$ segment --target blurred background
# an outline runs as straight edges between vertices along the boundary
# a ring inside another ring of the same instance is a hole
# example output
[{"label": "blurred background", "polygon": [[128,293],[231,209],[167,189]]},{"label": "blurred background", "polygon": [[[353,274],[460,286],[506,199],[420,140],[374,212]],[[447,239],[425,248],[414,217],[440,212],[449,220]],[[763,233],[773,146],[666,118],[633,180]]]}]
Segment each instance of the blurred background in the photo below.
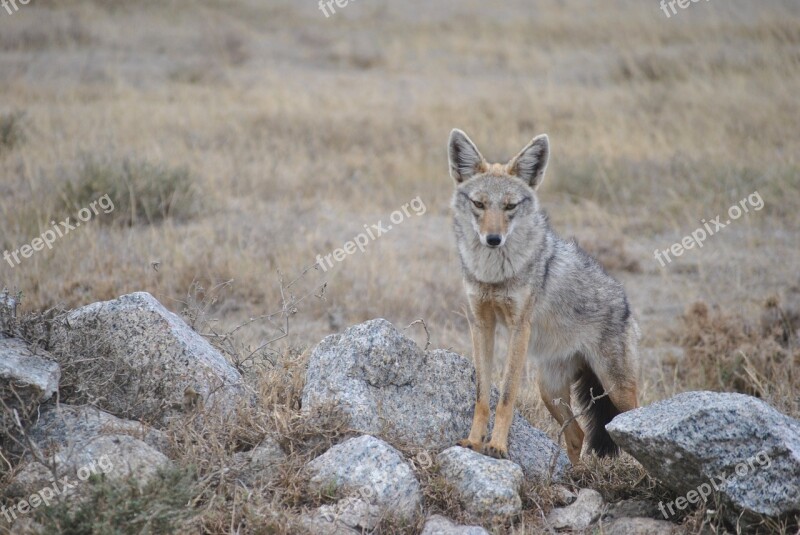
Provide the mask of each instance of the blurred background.
[{"label": "blurred background", "polygon": [[[0,285],[23,293],[23,311],[77,306],[143,289],[177,312],[195,311],[203,330],[227,331],[256,318],[237,333],[240,346],[255,349],[274,338],[289,315],[289,335],[269,345],[276,350],[307,347],[355,322],[382,316],[402,328],[420,317],[426,321],[433,346],[471,353],[460,271],[450,228],[449,204],[453,186],[447,171],[446,140],[453,126],[467,130],[489,160],[506,162],[536,134],[549,133],[553,151],[540,198],[560,235],[575,238],[625,284],[642,327],[646,401],[695,386],[746,391],[777,399],[779,407],[798,412],[790,370],[799,361],[791,307],[798,294],[800,179],[800,5],[794,0],[696,2],[667,16],[656,0],[422,1],[357,0],[322,11],[315,0],[225,0],[35,1],[0,11],[0,251],[14,252],[106,194],[115,205],[25,259],[0,262]],[[757,190],[764,209],[752,211],[664,267],[653,257],[697,228]],[[426,207],[325,272],[308,267],[417,197]],[[424,342],[419,324],[408,331]]]}]

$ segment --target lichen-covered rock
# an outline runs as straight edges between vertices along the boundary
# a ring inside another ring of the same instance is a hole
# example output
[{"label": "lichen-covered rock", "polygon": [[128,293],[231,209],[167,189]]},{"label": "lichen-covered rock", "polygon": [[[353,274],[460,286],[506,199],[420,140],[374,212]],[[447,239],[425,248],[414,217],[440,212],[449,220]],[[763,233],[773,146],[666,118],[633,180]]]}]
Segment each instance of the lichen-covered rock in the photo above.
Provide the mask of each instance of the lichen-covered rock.
[{"label": "lichen-covered rock", "polygon": [[432,515],[425,523],[421,535],[490,535],[485,529],[479,526],[471,526],[457,525],[445,517],[438,515]]},{"label": "lichen-covered rock", "polygon": [[380,439],[366,435],[348,440],[331,448],[322,455],[311,461],[307,466],[311,475],[309,487],[312,492],[334,493],[342,497],[337,505],[329,511],[323,511],[331,522],[335,519],[342,520],[349,527],[372,530],[384,516],[410,521],[416,517],[421,507],[422,496],[419,484],[411,468],[398,451]]},{"label": "lichen-covered rock", "polygon": [[201,407],[216,414],[230,415],[245,392],[241,376],[218,351],[176,315],[168,311],[150,293],[138,292],[109,301],[94,303],[72,311],[60,322],[53,326],[52,351],[61,364],[65,375],[74,378],[75,384],[65,384],[61,387],[79,401],[96,400],[100,407],[113,413],[149,422],[165,424],[171,416]]},{"label": "lichen-covered rock", "polygon": [[603,535],[676,535],[681,532],[680,527],[668,521],[641,517],[632,517],[628,518],[620,518],[603,524]]},{"label": "lichen-covered rock", "polygon": [[581,489],[578,494],[577,499],[571,504],[562,508],[555,508],[547,515],[546,520],[547,525],[556,530],[566,530],[581,531],[586,529],[599,519],[603,511],[604,503],[602,496],[596,491],[591,489]]},{"label": "lichen-covered rock", "polygon": [[740,511],[755,519],[753,513],[773,517],[781,517],[800,513],[800,422],[780,413],[763,401],[741,394],[705,392],[687,392],[666,400],[621,414],[606,426],[614,441],[639,461],[653,475],[679,495],[674,504],[666,504],[666,508],[685,510],[688,503],[701,505],[717,491],[730,511]]},{"label": "lichen-covered rock", "polygon": [[313,535],[343,535],[369,533],[376,527],[383,517],[389,517],[390,513],[384,509],[377,508],[367,499],[350,496],[335,503],[323,505],[304,518],[304,524]]},{"label": "lichen-covered rock", "polygon": [[31,352],[27,344],[17,339],[0,337],[0,397],[8,408],[17,408],[23,418],[34,411],[38,404],[50,398],[58,389],[61,372],[59,365],[51,359],[47,352],[39,351],[35,354]]},{"label": "lichen-covered rock", "polygon": [[103,475],[108,481],[123,481],[134,480],[141,489],[156,475],[159,469],[170,465],[169,459],[160,452],[143,442],[128,435],[101,435],[78,443],[73,446],[59,448],[45,457],[47,466],[31,459],[15,477],[7,490],[8,495],[25,497],[44,488],[51,488],[56,495],[70,496],[74,494],[81,495],[87,490],[87,480],[93,475]]},{"label": "lichen-covered rock", "polygon": [[128,435],[140,440],[166,455],[169,445],[168,439],[164,433],[136,421],[121,419],[90,405],[76,406],[57,404],[43,409],[35,423],[27,431],[28,435],[40,450],[47,451],[56,448],[74,447],[101,435]]},{"label": "lichen-covered rock", "polygon": [[[386,320],[376,319],[349,328],[343,333],[327,337],[315,348],[311,356],[302,398],[303,409],[310,412],[333,406],[345,414],[350,426],[359,431],[429,449],[441,449],[449,447],[466,437],[470,429],[475,398],[474,366],[467,358],[445,350],[423,351]],[[516,411],[509,435],[509,458],[521,466],[527,479],[543,480],[548,477],[552,459],[556,459],[553,479],[561,479],[569,465],[566,455],[545,433],[533,427]],[[494,395],[492,407],[497,402]]]},{"label": "lichen-covered rock", "polygon": [[[142,486],[156,474],[158,469],[170,465],[170,460],[161,452],[167,450],[168,444],[166,436],[160,431],[146,427],[139,422],[123,420],[91,406],[71,406],[60,404],[44,409],[39,418],[26,432],[30,440],[27,450],[22,452],[27,463],[14,479],[10,488],[10,495],[23,496],[40,488],[57,484],[59,492],[70,493],[83,487],[82,483],[91,475],[103,474],[107,479],[115,481],[133,478]],[[48,466],[41,464],[42,459]]]},{"label": "lichen-covered rock", "polygon": [[478,453],[472,450],[455,446],[440,453],[437,458],[443,478],[452,485],[465,510],[478,517],[483,517],[493,520],[500,520],[512,517],[520,513],[522,505],[519,493],[523,479],[523,473],[520,467],[512,461],[494,459]]}]

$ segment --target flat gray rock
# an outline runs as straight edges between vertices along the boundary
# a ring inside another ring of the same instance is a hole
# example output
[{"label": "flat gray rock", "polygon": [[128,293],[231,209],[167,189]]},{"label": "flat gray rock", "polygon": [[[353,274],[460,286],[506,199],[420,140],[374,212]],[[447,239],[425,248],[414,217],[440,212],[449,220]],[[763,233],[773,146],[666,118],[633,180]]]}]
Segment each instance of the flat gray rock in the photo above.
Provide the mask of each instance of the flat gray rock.
[{"label": "flat gray rock", "polygon": [[27,431],[36,451],[26,451],[24,457],[28,462],[12,482],[12,492],[23,494],[54,483],[53,472],[35,460],[43,459],[48,463],[55,463],[59,480],[64,477],[74,485],[66,487],[67,492],[78,488],[92,474],[104,474],[106,478],[117,481],[133,477],[142,485],[155,475],[158,468],[170,465],[169,459],[160,450],[166,451],[168,446],[167,438],[162,432],[146,427],[139,422],[123,420],[91,406],[70,406],[61,404],[43,409],[40,417]]},{"label": "flat gray rock", "polygon": [[301,516],[300,525],[311,535],[361,535],[370,529],[363,526],[369,525],[376,526],[380,520],[379,512],[367,502],[358,498],[350,498],[333,504],[325,505]]},{"label": "flat gray rock", "polygon": [[497,520],[513,517],[521,512],[522,503],[519,493],[524,476],[520,467],[512,461],[493,459],[469,449],[454,446],[440,453],[437,458],[443,478],[452,485],[465,510],[474,516]]},{"label": "flat gray rock", "polygon": [[23,497],[46,487],[57,489],[57,495],[71,496],[75,494],[80,496],[88,489],[90,484],[87,480],[93,475],[103,476],[110,481],[122,481],[135,480],[139,488],[143,488],[156,474],[158,470],[171,464],[168,458],[158,451],[141,441],[128,435],[102,435],[84,441],[73,447],[60,448],[45,457],[48,464],[55,463],[57,479],[50,469],[35,461],[28,462],[14,478],[8,490],[9,495]]},{"label": "flat gray rock", "polygon": [[244,393],[242,378],[223,356],[179,317],[165,309],[152,295],[140,291],[110,301],[94,303],[72,311],[53,329],[52,350],[65,372],[81,381],[79,385],[61,385],[71,392],[78,392],[81,398],[98,400],[97,405],[115,414],[164,425],[170,417],[199,407],[225,415],[232,413]]},{"label": "flat gray rock", "polygon": [[604,521],[609,522],[614,519],[621,518],[634,518],[638,517],[649,518],[657,518],[662,516],[658,503],[646,500],[633,499],[629,499],[609,504],[603,518]]},{"label": "flat gray rock", "polygon": [[665,520],[657,520],[649,518],[637,517],[630,518],[620,518],[603,524],[603,535],[676,535],[682,531],[679,526]]},{"label": "flat gray rock", "polygon": [[688,392],[620,415],[606,426],[614,441],[639,461],[651,474],[680,495],[673,507],[682,510],[707,501],[712,493],[719,492],[724,504],[741,511],[774,517],[800,513],[800,422],[780,413],[761,400],[740,393]]},{"label": "flat gray rock", "polygon": [[[316,347],[311,355],[302,400],[303,411],[312,412],[334,406],[345,414],[351,427],[361,432],[429,449],[441,450],[455,444],[469,434],[475,400],[475,382],[473,365],[467,358],[445,350],[422,351],[416,344],[384,319],[375,319],[349,328],[340,334],[328,336]],[[551,461],[555,457],[554,479],[561,479],[570,465],[566,455],[546,434],[530,425],[516,410],[509,436],[509,458],[521,466],[527,479],[539,481],[547,479]]]},{"label": "flat gray rock", "polygon": [[55,448],[66,448],[75,447],[97,436],[106,435],[129,435],[166,454],[169,446],[168,439],[164,433],[136,421],[120,419],[93,406],[74,406],[62,404],[45,407],[39,417],[28,430],[28,435],[39,448],[46,451]]},{"label": "flat gray rock", "polygon": [[446,518],[440,515],[432,515],[425,523],[421,535],[490,535],[485,529],[479,526],[472,526],[458,525]]},{"label": "flat gray rock", "polygon": [[371,532],[384,517],[388,517],[389,513],[385,508],[377,508],[368,499],[364,499],[353,496],[349,496],[333,504],[324,505],[318,508],[312,513],[304,517],[303,523],[313,535],[363,534]]},{"label": "flat gray rock", "polygon": [[6,403],[14,406],[18,404],[16,395],[20,396],[26,405],[42,402],[50,398],[58,389],[61,373],[60,366],[45,351],[37,351],[37,354],[32,353],[26,343],[17,339],[0,337],[0,394]]},{"label": "flat gray rock", "polygon": [[391,517],[412,521],[420,512],[422,501],[422,492],[412,469],[399,452],[384,441],[369,435],[365,435],[342,442],[307,464],[310,475],[309,489],[313,492],[328,493],[332,492],[341,497],[337,506],[320,512],[330,521],[340,520],[350,527],[370,530],[374,528],[382,518]]},{"label": "flat gray rock", "polygon": [[596,491],[592,489],[581,489],[578,494],[577,498],[571,505],[561,508],[555,508],[547,515],[546,520],[547,525],[556,530],[566,530],[581,531],[586,529],[598,520],[603,512],[604,504],[602,496]]}]

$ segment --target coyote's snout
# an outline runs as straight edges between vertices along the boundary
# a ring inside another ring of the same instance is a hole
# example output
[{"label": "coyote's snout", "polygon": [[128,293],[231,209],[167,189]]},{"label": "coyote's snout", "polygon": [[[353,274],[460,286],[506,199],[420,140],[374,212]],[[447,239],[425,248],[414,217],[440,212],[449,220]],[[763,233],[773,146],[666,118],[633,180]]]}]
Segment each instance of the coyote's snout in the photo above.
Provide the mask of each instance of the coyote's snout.
[{"label": "coyote's snout", "polygon": [[[489,164],[464,132],[453,129],[448,146],[450,174],[457,184],[452,202],[456,240],[463,271],[464,283],[472,314],[473,355],[477,374],[477,398],[470,435],[459,444],[498,457],[507,457],[507,439],[529,343],[537,365],[537,378],[541,396],[551,414],[564,428],[569,460],[578,463],[585,435],[570,409],[572,386],[587,418],[589,448],[601,455],[614,455],[619,451],[604,428],[618,413],[637,407],[638,347],[639,331],[622,286],[602,269],[598,263],[574,243],[562,240],[551,230],[546,214],[540,209],[536,191],[544,176],[550,153],[548,136],[538,136],[506,164]],[[486,445],[496,326],[498,322],[506,326],[510,336],[492,438]]]}]

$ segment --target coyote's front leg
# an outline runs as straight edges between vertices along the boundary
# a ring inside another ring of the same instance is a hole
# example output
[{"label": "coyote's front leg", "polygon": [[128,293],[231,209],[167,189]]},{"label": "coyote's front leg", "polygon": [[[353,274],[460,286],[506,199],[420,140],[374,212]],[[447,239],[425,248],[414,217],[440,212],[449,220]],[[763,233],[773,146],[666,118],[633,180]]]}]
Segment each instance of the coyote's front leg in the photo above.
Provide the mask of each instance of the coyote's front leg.
[{"label": "coyote's front leg", "polygon": [[530,320],[524,317],[513,327],[509,329],[511,333],[505,366],[501,396],[496,409],[495,423],[493,428],[491,440],[484,451],[487,455],[497,458],[508,458],[508,436],[513,417],[514,405],[520,385],[523,366],[525,362],[531,330]]},{"label": "coyote's front leg", "polygon": [[495,312],[488,302],[472,302],[472,308],[476,323],[471,327],[473,346],[473,356],[476,372],[476,401],[472,425],[469,437],[458,442],[460,446],[482,452],[487,433],[490,408],[489,404],[491,389],[491,376],[493,359],[496,324]]}]

